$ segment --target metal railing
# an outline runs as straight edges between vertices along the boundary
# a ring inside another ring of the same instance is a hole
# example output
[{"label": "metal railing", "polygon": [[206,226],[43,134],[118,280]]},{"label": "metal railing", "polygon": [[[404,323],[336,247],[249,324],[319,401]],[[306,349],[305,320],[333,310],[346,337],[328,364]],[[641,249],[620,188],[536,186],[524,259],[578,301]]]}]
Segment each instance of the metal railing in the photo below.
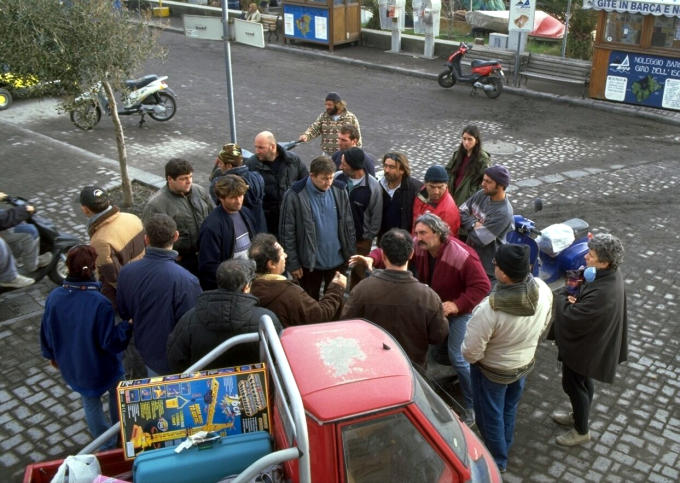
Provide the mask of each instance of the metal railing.
[{"label": "metal railing", "polygon": [[[252,464],[235,479],[234,483],[245,483],[272,465],[299,458],[300,483],[311,483],[311,471],[309,453],[309,442],[304,408],[301,396],[278,335],[270,317],[264,314],[260,320],[258,332],[238,335],[230,338],[220,344],[182,373],[189,374],[204,368],[228,350],[240,344],[260,342],[260,350],[280,402],[282,420],[292,431],[294,447],[276,451],[259,459]],[[121,430],[119,421],[82,449],[78,454],[86,454],[95,451]]]}]

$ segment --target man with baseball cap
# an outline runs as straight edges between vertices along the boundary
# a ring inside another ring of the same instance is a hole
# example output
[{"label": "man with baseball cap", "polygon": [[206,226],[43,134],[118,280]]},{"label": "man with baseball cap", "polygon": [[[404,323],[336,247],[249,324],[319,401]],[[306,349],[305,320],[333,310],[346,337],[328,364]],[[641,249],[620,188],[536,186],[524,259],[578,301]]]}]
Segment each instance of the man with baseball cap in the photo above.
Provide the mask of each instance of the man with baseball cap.
[{"label": "man with baseball cap", "polygon": [[347,110],[346,106],[346,102],[342,100],[339,94],[335,92],[329,92],[325,99],[325,109],[298,139],[303,142],[307,142],[321,135],[321,150],[328,156],[332,156],[339,148],[338,134],[341,127],[348,124],[354,126],[359,134],[356,146],[361,147],[361,135],[359,122],[356,116]]},{"label": "man with baseball cap", "polygon": [[497,248],[505,242],[505,236],[514,226],[512,207],[506,195],[506,190],[510,182],[510,174],[507,168],[501,165],[495,165],[486,169],[482,181],[482,188],[474,194],[460,206],[461,230],[466,236],[466,242],[476,250],[491,281],[495,280],[495,270],[492,262]]},{"label": "man with baseball cap", "polygon": [[529,249],[528,245],[504,244],[497,249],[494,260],[494,270],[497,283],[489,296],[475,308],[469,321],[462,347],[463,356],[471,364],[470,369],[475,417],[480,433],[500,470],[504,471],[508,462],[508,451],[512,443],[516,412],[524,387],[527,374],[533,369],[535,354],[539,338],[548,325],[551,318],[553,294],[549,287],[541,280],[532,276],[530,272]]},{"label": "man with baseball cap", "polygon": [[97,252],[96,266],[102,287],[102,292],[112,303],[116,308],[116,291],[118,275],[121,267],[131,261],[141,259],[145,253],[144,230],[142,222],[136,215],[123,212],[116,206],[111,205],[107,193],[101,188],[97,186],[87,186],[82,189],[79,198],[82,212],[88,217],[87,227],[90,238],[90,244]]},{"label": "man with baseball cap", "polygon": [[234,174],[239,176],[244,179],[248,187],[245,195],[243,204],[251,211],[255,218],[255,227],[258,232],[267,232],[267,227],[263,207],[263,202],[265,194],[265,185],[263,177],[259,172],[250,170],[243,162],[242,150],[238,144],[230,143],[224,144],[218,155],[212,172],[210,176],[211,183],[210,188],[210,195],[216,204],[220,202],[215,193],[215,186],[219,179],[229,174]]},{"label": "man with baseball cap", "polygon": [[448,174],[443,166],[433,165],[426,170],[424,188],[420,190],[414,201],[413,210],[413,223],[415,226],[415,220],[425,213],[431,213],[436,215],[449,225],[451,236],[457,236],[460,225],[460,217],[458,208],[448,189]]}]

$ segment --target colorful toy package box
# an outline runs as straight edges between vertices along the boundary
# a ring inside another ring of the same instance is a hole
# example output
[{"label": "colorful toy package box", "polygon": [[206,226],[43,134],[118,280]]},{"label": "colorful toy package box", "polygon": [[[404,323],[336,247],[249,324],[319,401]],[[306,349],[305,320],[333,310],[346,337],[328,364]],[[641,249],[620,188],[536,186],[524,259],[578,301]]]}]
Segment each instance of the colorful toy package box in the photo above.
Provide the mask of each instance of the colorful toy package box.
[{"label": "colorful toy package box", "polygon": [[143,379],[122,381],[118,387],[118,402],[125,459],[132,459],[142,451],[177,444],[198,431],[213,431],[225,436],[256,431],[270,431],[267,378],[264,363],[198,372],[188,375],[170,375]]}]

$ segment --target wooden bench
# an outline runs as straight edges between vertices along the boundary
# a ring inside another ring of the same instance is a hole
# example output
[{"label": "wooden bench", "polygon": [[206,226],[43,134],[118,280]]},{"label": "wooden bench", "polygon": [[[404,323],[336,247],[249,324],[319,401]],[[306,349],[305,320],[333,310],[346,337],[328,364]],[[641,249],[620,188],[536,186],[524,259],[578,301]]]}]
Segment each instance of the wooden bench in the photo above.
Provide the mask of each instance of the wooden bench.
[{"label": "wooden bench", "polygon": [[279,40],[279,33],[281,22],[281,15],[265,14],[264,12],[261,16],[261,22],[263,26],[264,31],[267,36],[267,41],[271,43],[272,36],[275,36],[277,41]]},{"label": "wooden bench", "polygon": [[529,56],[528,61],[518,74],[524,78],[526,87],[529,78],[539,79],[554,82],[559,82],[583,86],[583,98],[589,84],[590,74],[592,63],[588,61],[579,60],[532,53]]}]

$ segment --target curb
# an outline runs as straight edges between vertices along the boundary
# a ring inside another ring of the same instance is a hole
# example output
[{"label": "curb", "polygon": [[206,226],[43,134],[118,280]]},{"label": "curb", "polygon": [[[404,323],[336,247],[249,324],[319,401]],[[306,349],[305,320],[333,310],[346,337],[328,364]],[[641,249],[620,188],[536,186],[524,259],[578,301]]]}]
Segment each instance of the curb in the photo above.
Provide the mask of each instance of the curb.
[{"label": "curb", "polygon": [[[87,158],[99,163],[114,168],[118,173],[120,170],[120,165],[118,161],[104,156],[93,153],[81,148],[40,133],[0,120],[0,127],[6,127],[17,130],[25,136],[58,146],[61,149],[69,150],[80,157]],[[165,185],[166,180],[162,177],[135,167],[128,166],[128,173],[131,179],[158,189]],[[109,189],[114,186],[118,186],[121,182],[108,182],[104,188]]]},{"label": "curb", "polygon": [[[640,110],[635,106],[628,106],[612,104],[605,101],[590,99],[582,99],[569,96],[565,96],[508,86],[504,86],[502,91],[510,94],[585,107],[620,114],[639,117],[669,124],[680,126],[680,118],[675,118]],[[267,48],[274,50],[300,55],[308,55],[333,61],[363,67],[433,80],[437,81],[437,75],[427,72],[382,64],[377,64],[357,59],[333,55],[329,53],[286,46],[284,45],[268,44]]]},{"label": "curb", "polygon": [[[514,95],[566,104],[595,109],[611,113],[637,117],[667,124],[680,126],[680,117],[676,118],[641,110],[639,106],[613,104],[606,101],[573,97],[554,94],[509,86],[504,86],[503,91]],[[290,46],[268,43],[265,48],[298,55],[305,55],[345,64],[427,79],[437,81],[437,75],[428,72],[383,64],[377,64],[349,57],[335,55],[325,52]],[[151,21],[148,26],[175,33],[184,34],[184,29],[168,25],[160,25]]]}]

